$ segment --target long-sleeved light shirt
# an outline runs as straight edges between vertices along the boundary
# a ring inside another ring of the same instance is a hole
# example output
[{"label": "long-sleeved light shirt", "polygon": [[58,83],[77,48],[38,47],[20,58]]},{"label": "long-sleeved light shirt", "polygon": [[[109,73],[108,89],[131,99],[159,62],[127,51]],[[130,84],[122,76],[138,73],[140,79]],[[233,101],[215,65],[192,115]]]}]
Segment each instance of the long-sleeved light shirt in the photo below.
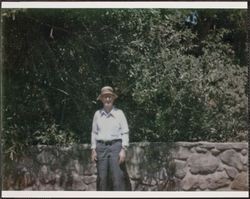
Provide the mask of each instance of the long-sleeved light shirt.
[{"label": "long-sleeved light shirt", "polygon": [[104,109],[99,110],[95,112],[92,125],[91,140],[91,149],[95,149],[96,148],[96,144],[98,140],[107,141],[109,141],[117,139],[121,139],[122,141],[122,146],[127,147],[129,146],[129,130],[127,121],[125,116],[122,110],[121,110],[114,107],[113,108],[109,113],[106,113]]}]

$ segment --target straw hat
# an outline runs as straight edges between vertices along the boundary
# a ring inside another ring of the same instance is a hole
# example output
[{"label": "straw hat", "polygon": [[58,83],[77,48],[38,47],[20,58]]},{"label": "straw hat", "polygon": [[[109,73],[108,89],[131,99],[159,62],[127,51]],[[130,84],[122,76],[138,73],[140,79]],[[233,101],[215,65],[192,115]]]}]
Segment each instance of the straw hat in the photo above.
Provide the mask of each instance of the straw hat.
[{"label": "straw hat", "polygon": [[101,89],[101,94],[98,96],[97,100],[100,100],[102,96],[106,94],[110,94],[113,95],[113,96],[115,100],[118,96],[113,92],[113,88],[109,86],[105,86]]}]

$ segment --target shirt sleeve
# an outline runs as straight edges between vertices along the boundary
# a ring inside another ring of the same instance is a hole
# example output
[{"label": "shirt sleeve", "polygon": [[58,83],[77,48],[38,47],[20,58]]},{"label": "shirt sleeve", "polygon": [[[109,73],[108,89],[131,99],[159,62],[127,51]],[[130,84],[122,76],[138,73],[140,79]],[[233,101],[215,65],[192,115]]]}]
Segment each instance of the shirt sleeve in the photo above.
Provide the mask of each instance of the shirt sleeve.
[{"label": "shirt sleeve", "polygon": [[129,130],[127,120],[122,110],[120,115],[121,119],[121,130],[122,142],[122,146],[128,147],[129,145]]},{"label": "shirt sleeve", "polygon": [[98,111],[96,111],[94,115],[93,121],[92,124],[91,139],[91,149],[95,149],[96,148],[96,144],[97,140],[96,142],[97,132],[97,117]]}]

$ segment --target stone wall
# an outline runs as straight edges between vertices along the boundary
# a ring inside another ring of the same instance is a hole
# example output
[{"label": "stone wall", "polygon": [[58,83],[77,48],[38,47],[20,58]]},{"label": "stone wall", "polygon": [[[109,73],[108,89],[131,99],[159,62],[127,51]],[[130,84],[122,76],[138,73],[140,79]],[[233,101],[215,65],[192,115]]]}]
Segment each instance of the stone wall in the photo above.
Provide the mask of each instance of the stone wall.
[{"label": "stone wall", "polygon": [[[127,162],[126,166],[133,191],[204,191],[222,191],[239,190],[244,191],[248,191],[248,143],[221,143],[199,142],[178,142],[174,143],[131,143],[127,155]],[[90,145],[76,145],[69,147],[45,146],[32,146],[25,156],[20,157],[17,162],[5,159],[4,163],[3,178],[3,190],[60,190],[91,191],[96,190],[96,183],[97,173],[96,166],[90,160]]]}]

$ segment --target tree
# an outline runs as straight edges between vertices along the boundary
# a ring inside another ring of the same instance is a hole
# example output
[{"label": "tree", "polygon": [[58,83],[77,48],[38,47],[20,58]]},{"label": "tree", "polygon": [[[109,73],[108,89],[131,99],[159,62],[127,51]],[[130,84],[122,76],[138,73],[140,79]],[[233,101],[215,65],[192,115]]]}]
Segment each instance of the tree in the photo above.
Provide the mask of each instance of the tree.
[{"label": "tree", "polygon": [[122,108],[127,116],[130,127],[131,141],[193,141],[197,140],[214,141],[227,141],[233,137],[239,140],[246,140],[246,64],[245,57],[246,30],[243,25],[246,21],[245,16],[247,12],[240,10],[233,12],[216,10],[210,11],[200,10],[134,9],[60,9],[52,10],[32,9],[20,10],[6,10],[2,13],[3,25],[3,71],[4,137],[4,151],[11,156],[31,144],[52,144],[89,143],[92,118],[95,110],[102,105],[96,100],[102,86],[107,85],[113,86],[118,95],[117,106]]}]

